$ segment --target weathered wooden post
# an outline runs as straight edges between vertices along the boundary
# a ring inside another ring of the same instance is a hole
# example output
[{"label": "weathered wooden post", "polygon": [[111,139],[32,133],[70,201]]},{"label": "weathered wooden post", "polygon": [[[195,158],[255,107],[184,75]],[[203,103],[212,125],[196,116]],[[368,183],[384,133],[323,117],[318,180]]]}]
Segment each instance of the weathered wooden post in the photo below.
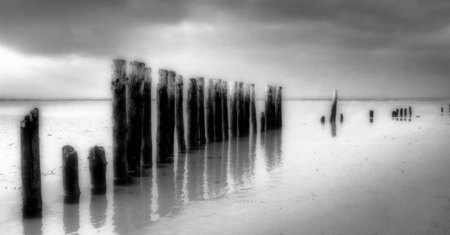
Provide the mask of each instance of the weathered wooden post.
[{"label": "weathered wooden post", "polygon": [[336,119],[337,105],[338,96],[338,92],[336,89],[333,94],[333,101],[331,110],[330,121],[331,123],[335,123]]},{"label": "weathered wooden post", "polygon": [[240,137],[245,135],[245,111],[244,92],[244,84],[241,82],[239,82],[238,85],[238,97],[237,101],[238,117],[238,136],[240,136]]},{"label": "weathered wooden post", "polygon": [[225,140],[229,138],[229,125],[228,106],[228,82],[226,81],[222,81],[221,86],[221,91],[222,97],[221,101],[222,101],[223,127],[223,137]]},{"label": "weathered wooden post", "polygon": [[64,203],[78,203],[80,195],[79,183],[78,170],[78,158],[77,153],[72,146],[65,145],[62,149],[62,173],[63,177],[64,199]]},{"label": "weathered wooden post", "polygon": [[256,104],[255,93],[255,85],[253,84],[251,84],[250,87],[251,98],[250,105],[251,121],[252,133],[257,133],[257,122],[256,113],[256,109],[255,102]]},{"label": "weathered wooden post", "polygon": [[231,84],[231,88],[230,107],[231,111],[230,115],[231,123],[230,127],[231,129],[231,135],[234,137],[238,136],[238,89],[237,82],[232,82]]},{"label": "weathered wooden post", "polygon": [[261,133],[266,131],[266,124],[265,113],[263,112],[261,112],[260,123],[260,129]]},{"label": "weathered wooden post", "polygon": [[151,116],[151,68],[145,68],[145,79],[143,85],[143,120],[142,143],[141,157],[144,168],[152,168],[152,134],[151,123],[152,125]]},{"label": "weathered wooden post", "polygon": [[214,127],[215,141],[221,141],[223,136],[222,137],[223,133],[222,112],[222,103],[221,84],[221,80],[219,79],[214,79],[214,91],[213,95],[214,99],[213,107],[214,113]]},{"label": "weathered wooden post", "polygon": [[442,106],[441,108],[441,113],[445,112],[444,111],[444,108]]},{"label": "weathered wooden post", "polygon": [[175,124],[175,81],[176,73],[173,71],[169,71],[168,74],[168,125],[167,129],[168,133],[167,135],[168,141],[168,152],[169,156],[173,156],[174,152],[174,146]]},{"label": "weathered wooden post", "polygon": [[197,114],[198,116],[197,105],[197,88],[196,79],[192,78],[189,81],[187,97],[187,110],[188,132],[188,146],[189,150],[193,150],[197,148],[198,142],[198,135],[197,137],[198,131],[198,119]]},{"label": "weathered wooden post", "polygon": [[278,87],[276,98],[276,113],[277,117],[276,118],[277,122],[276,124],[277,128],[283,127],[282,126],[282,86]]},{"label": "weathered wooden post", "polygon": [[400,117],[403,117],[403,109],[401,107],[400,112]]},{"label": "weathered wooden post", "polygon": [[159,163],[165,163],[170,162],[168,155],[168,145],[167,141],[168,139],[167,135],[168,129],[168,93],[167,89],[168,83],[168,74],[167,70],[161,69],[160,68],[159,73],[157,88],[156,92],[157,104],[157,121],[156,150],[156,156]]},{"label": "weathered wooden post", "polygon": [[344,121],[344,117],[342,113],[340,115],[340,123],[343,123]]},{"label": "weathered wooden post", "polygon": [[272,107],[271,105],[272,111],[272,116],[273,114],[272,121],[272,127],[273,129],[277,128],[277,110],[276,103],[277,93],[278,87],[276,86],[272,86]]},{"label": "weathered wooden post", "polygon": [[412,114],[412,107],[410,105],[408,109],[409,111],[409,115],[411,118]]},{"label": "weathered wooden post", "polygon": [[374,111],[372,110],[370,110],[369,113],[370,122],[373,122],[374,116]]},{"label": "weathered wooden post", "polygon": [[213,142],[215,137],[214,128],[214,107],[213,109],[214,103],[214,97],[213,80],[209,78],[208,82],[207,93],[206,112],[206,121],[207,135],[207,139],[209,142]]},{"label": "weathered wooden post", "polygon": [[408,116],[407,109],[408,108],[404,108],[404,116],[407,117]]},{"label": "weathered wooden post", "polygon": [[91,190],[92,194],[100,195],[106,193],[106,167],[107,163],[106,161],[104,148],[99,146],[95,146],[90,149],[88,160],[89,158],[89,166],[91,178],[91,186],[92,186]]},{"label": "weathered wooden post", "polygon": [[325,123],[325,116],[321,116],[320,122],[323,124]]},{"label": "weathered wooden post", "polygon": [[198,128],[199,126],[198,133],[198,140],[199,144],[203,144],[202,145],[206,143],[205,122],[205,117],[204,92],[204,79],[203,77],[199,77],[198,79],[197,77],[197,107],[198,113],[197,118],[198,116]]},{"label": "weathered wooden post", "polygon": [[175,111],[176,129],[177,135],[178,149],[179,153],[185,153],[186,151],[185,135],[184,130],[184,124],[183,103],[183,77],[179,75],[178,74],[176,78],[175,93]]},{"label": "weathered wooden post", "polygon": [[248,135],[250,130],[250,109],[251,101],[250,86],[249,84],[245,84],[244,87],[244,115],[245,121],[244,119],[245,125],[245,129],[244,131],[245,135]]},{"label": "weathered wooden post", "polygon": [[266,130],[268,130],[272,129],[273,119],[272,119],[274,115],[273,114],[272,104],[273,102],[272,97],[273,99],[272,91],[273,93],[272,86],[268,85],[266,85],[265,89],[266,95],[265,108],[266,126]]},{"label": "weathered wooden post", "polygon": [[398,117],[397,116],[397,114],[395,110],[393,110],[392,113],[392,118]]},{"label": "weathered wooden post", "polygon": [[127,121],[126,98],[126,61],[121,59],[117,59],[113,61],[112,84],[113,102],[113,162],[114,184],[119,185],[128,183],[131,179],[128,175],[128,171],[126,149]]},{"label": "weathered wooden post", "polygon": [[35,107],[21,122],[21,174],[22,182],[22,198],[23,206],[22,210],[24,218],[41,217],[42,215],[42,204],[41,185],[40,162],[39,133],[39,110]]},{"label": "weathered wooden post", "polygon": [[142,140],[142,85],[145,78],[145,64],[141,62],[136,61],[132,61],[130,64],[130,73],[129,77],[127,81],[127,123],[128,129],[126,138],[127,142],[126,146],[127,150],[128,171],[131,176],[140,176],[140,160]]}]

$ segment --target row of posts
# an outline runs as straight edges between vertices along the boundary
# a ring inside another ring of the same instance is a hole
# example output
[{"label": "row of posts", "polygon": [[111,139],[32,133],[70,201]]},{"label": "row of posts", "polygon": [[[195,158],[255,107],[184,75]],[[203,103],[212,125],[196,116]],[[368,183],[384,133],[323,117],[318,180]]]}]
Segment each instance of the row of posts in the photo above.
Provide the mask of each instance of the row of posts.
[{"label": "row of posts", "polygon": [[[157,125],[156,136],[156,159],[159,164],[173,163],[175,135],[176,132],[179,153],[197,149],[206,143],[225,140],[230,137],[239,137],[248,135],[257,131],[255,99],[255,88],[253,84],[245,84],[241,82],[231,82],[230,93],[228,89],[229,82],[218,79],[209,79],[205,85],[205,78],[192,78],[188,80],[186,109],[187,121],[187,142],[185,142],[183,97],[184,89],[183,77],[172,71],[162,69],[158,70],[158,80],[156,90],[157,105],[156,110]],[[113,165],[114,185],[127,185],[133,182],[131,177],[137,177],[143,175],[143,169],[151,168],[153,163],[152,146],[151,90],[152,86],[151,71],[144,63],[136,61],[129,62],[129,72],[125,60],[117,59],[113,61],[112,75],[113,133]],[[21,142],[23,217],[34,217],[42,215],[42,204],[40,170],[39,141],[39,109],[34,109],[24,119],[21,123]],[[65,196],[64,203],[78,203],[80,194],[78,182],[78,154],[72,146],[67,145],[62,148],[63,182]],[[92,190],[92,194],[106,194],[106,163],[105,150],[101,147],[96,146],[90,149],[89,158]],[[281,127],[282,110],[281,97],[281,87],[268,86],[266,105],[266,115],[262,114],[261,131]]]}]

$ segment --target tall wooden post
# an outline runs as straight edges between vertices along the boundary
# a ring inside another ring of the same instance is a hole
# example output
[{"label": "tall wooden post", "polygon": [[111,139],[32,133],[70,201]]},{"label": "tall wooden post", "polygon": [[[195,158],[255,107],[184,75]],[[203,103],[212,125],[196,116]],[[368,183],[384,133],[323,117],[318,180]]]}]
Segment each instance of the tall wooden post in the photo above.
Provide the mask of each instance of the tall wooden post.
[{"label": "tall wooden post", "polygon": [[127,124],[128,128],[127,137],[127,154],[128,166],[129,174],[133,176],[140,176],[140,154],[142,142],[142,85],[145,78],[145,63],[134,61],[130,63],[130,74],[127,83]]},{"label": "tall wooden post", "polygon": [[189,80],[187,99],[187,110],[188,132],[188,146],[189,150],[193,150],[197,148],[198,140],[197,132],[198,128],[198,119],[197,114],[198,116],[197,105],[197,88],[196,79],[193,78]]},{"label": "tall wooden post", "polygon": [[244,88],[244,124],[245,122],[244,127],[245,127],[244,131],[245,135],[247,135],[249,134],[250,126],[250,106],[251,102],[250,85],[245,83]]},{"label": "tall wooden post", "polygon": [[106,193],[106,166],[107,164],[105,156],[105,152],[103,147],[95,146],[90,149],[88,160],[89,158],[89,166],[91,177],[91,184],[92,188],[91,189],[92,194],[96,194],[97,195]]},{"label": "tall wooden post", "polygon": [[167,133],[167,129],[168,123],[167,125],[168,115],[168,96],[167,92],[168,78],[167,79],[168,74],[167,70],[160,69],[159,74],[157,88],[156,92],[157,104],[157,121],[156,150],[156,156],[159,163],[165,163],[170,162],[168,155],[168,146],[167,139],[168,141]]},{"label": "tall wooden post", "polygon": [[72,146],[65,145],[62,149],[62,173],[63,177],[64,199],[64,203],[78,203],[80,194],[79,184],[78,169],[78,158],[77,153]]},{"label": "tall wooden post", "polygon": [[214,103],[214,97],[213,80],[209,78],[208,82],[207,93],[206,112],[206,121],[207,135],[207,139],[209,142],[213,142],[215,137],[214,128],[214,107],[213,109]]},{"label": "tall wooden post", "polygon": [[222,107],[221,80],[219,79],[214,79],[214,91],[213,95],[214,99],[213,107],[214,113],[214,127],[215,141],[221,141],[223,138],[222,134],[223,136]]},{"label": "tall wooden post", "polygon": [[175,121],[175,81],[176,73],[173,71],[169,71],[168,74],[168,129],[167,127],[168,133],[167,135],[168,139],[168,154],[172,157],[174,153],[174,149]]},{"label": "tall wooden post", "polygon": [[263,112],[261,112],[260,123],[260,129],[261,133],[266,131],[266,124],[265,113]]},{"label": "tall wooden post", "polygon": [[200,78],[197,78],[197,104],[198,116],[197,114],[198,120],[198,128],[199,126],[198,133],[198,140],[199,144],[203,144],[202,145],[206,143],[205,122],[205,117],[204,92],[205,83],[203,77],[198,77]]},{"label": "tall wooden post", "polygon": [[230,129],[231,127],[231,134],[233,137],[237,137],[238,135],[238,89],[237,82],[232,82],[231,85],[231,89],[230,106],[231,112],[230,116],[231,122]]},{"label": "tall wooden post", "polygon": [[178,74],[176,78],[175,93],[175,113],[176,129],[177,135],[178,149],[179,153],[185,153],[186,149],[184,125],[183,103],[183,77],[179,75]]},{"label": "tall wooden post", "polygon": [[42,217],[42,205],[41,184],[39,138],[39,110],[35,107],[21,122],[21,174],[22,182],[22,200],[23,206],[22,210],[24,218],[38,217]]},{"label": "tall wooden post", "polygon": [[333,101],[331,110],[330,121],[331,123],[335,123],[336,119],[337,108],[338,92],[336,89],[333,94]]},{"label": "tall wooden post", "polygon": [[113,162],[114,184],[118,185],[125,184],[132,179],[128,176],[128,170],[126,149],[127,121],[126,98],[126,60],[117,59],[113,61],[112,81],[113,107]]},{"label": "tall wooden post", "polygon": [[146,67],[145,72],[145,79],[143,85],[143,120],[142,143],[141,157],[144,168],[152,168],[152,135],[151,122],[152,124],[151,117],[151,69]]},{"label": "tall wooden post", "polygon": [[272,96],[273,89],[272,91],[272,86],[268,85],[267,84],[265,88],[266,94],[265,108],[266,126],[266,130],[268,130],[272,129],[273,118],[274,114],[273,113],[272,107],[273,99],[272,101],[273,95]]},{"label": "tall wooden post", "polygon": [[[277,122],[276,124],[277,128],[283,127],[282,126],[282,86],[278,87],[276,98],[276,113],[277,117],[276,118]],[[343,120],[343,116],[341,119]],[[342,114],[341,115],[342,117]]]},{"label": "tall wooden post", "polygon": [[239,82],[238,85],[238,97],[237,101],[238,117],[238,136],[244,136],[245,134],[245,111],[244,92],[244,84],[241,82]]},{"label": "tall wooden post", "polygon": [[222,81],[221,85],[222,103],[222,109],[223,119],[222,117],[223,123],[223,139],[225,139],[225,140],[229,138],[229,125],[228,106],[228,82],[226,81]]},{"label": "tall wooden post", "polygon": [[255,93],[255,86],[256,85],[252,84],[250,86],[251,99],[250,103],[251,123],[252,131],[253,133],[257,133],[257,124],[256,111],[255,102],[256,104]]}]

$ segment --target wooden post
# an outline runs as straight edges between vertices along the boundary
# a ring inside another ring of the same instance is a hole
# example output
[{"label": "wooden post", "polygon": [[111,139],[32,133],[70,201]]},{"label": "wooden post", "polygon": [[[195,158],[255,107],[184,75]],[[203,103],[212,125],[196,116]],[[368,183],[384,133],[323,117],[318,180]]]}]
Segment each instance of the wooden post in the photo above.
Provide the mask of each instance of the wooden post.
[{"label": "wooden post", "polygon": [[322,116],[320,120],[320,121],[323,125],[325,122],[325,116]]},{"label": "wooden post", "polygon": [[344,119],[344,117],[342,113],[340,115],[340,123],[343,123]]},{"label": "wooden post", "polygon": [[392,113],[392,118],[398,117],[397,116],[397,114],[395,110],[393,110]]},{"label": "wooden post", "polygon": [[441,112],[443,113],[444,112],[444,108],[442,106],[441,108]]},{"label": "wooden post", "polygon": [[89,158],[89,166],[91,177],[91,186],[92,186],[91,190],[92,194],[100,195],[106,193],[106,167],[107,163],[106,161],[104,148],[99,146],[95,146],[90,149],[88,160]]},{"label": "wooden post", "polygon": [[221,101],[222,101],[223,127],[223,137],[225,140],[229,138],[229,125],[228,106],[228,82],[226,81],[222,81],[221,86],[221,91],[222,97]]},{"label": "wooden post", "polygon": [[256,104],[255,93],[255,85],[253,84],[251,84],[250,87],[251,98],[250,105],[251,121],[252,133],[257,133],[257,126],[256,111],[255,102]]},{"label": "wooden post", "polygon": [[266,95],[265,108],[266,126],[266,130],[268,130],[272,129],[272,125],[273,121],[272,116],[273,118],[272,102],[273,104],[272,97],[273,97],[272,92],[272,88],[270,85],[266,85],[265,90],[266,88]]},{"label": "wooden post", "polygon": [[176,129],[177,135],[178,149],[179,153],[185,153],[186,151],[185,135],[184,130],[184,124],[183,103],[183,77],[179,75],[178,74],[176,78],[175,93],[175,113]]},{"label": "wooden post", "polygon": [[265,113],[263,112],[261,112],[260,123],[260,129],[261,133],[266,131],[266,124]]},{"label": "wooden post", "polygon": [[22,198],[23,206],[22,210],[24,218],[41,217],[42,215],[42,204],[41,185],[40,162],[39,137],[39,110],[35,107],[21,122],[21,174],[22,182]]},{"label": "wooden post", "polygon": [[372,110],[369,111],[370,122],[373,122],[374,116],[374,111]]},{"label": "wooden post", "polygon": [[207,93],[206,112],[206,121],[207,135],[207,139],[209,142],[213,142],[215,137],[214,128],[214,110],[213,106],[214,102],[214,97],[213,80],[209,78],[208,82]]},{"label": "wooden post", "polygon": [[[276,124],[277,128],[283,127],[282,126],[282,86],[278,87],[276,99],[276,113],[277,117],[276,118],[277,122]],[[342,121],[342,118],[341,119]]]},{"label": "wooden post", "polygon": [[176,73],[173,71],[169,71],[168,74],[168,129],[167,127],[168,132],[167,136],[168,140],[168,152],[169,156],[173,156],[174,152],[174,148],[175,122],[175,81]]},{"label": "wooden post", "polygon": [[404,116],[407,117],[408,115],[407,110],[408,109],[404,108]]},{"label": "wooden post", "polygon": [[248,135],[250,130],[250,106],[251,102],[250,85],[245,83],[244,88],[244,124],[245,122],[244,127],[245,127],[244,131],[245,135]]},{"label": "wooden post", "polygon": [[160,69],[159,74],[157,88],[156,93],[157,97],[157,126],[156,145],[157,149],[156,150],[157,159],[159,163],[165,163],[170,162],[168,155],[167,131],[168,107],[168,94],[167,90],[168,82],[168,74],[167,70]]},{"label": "wooden post", "polygon": [[188,132],[188,146],[189,150],[193,150],[197,148],[198,140],[197,132],[198,128],[198,119],[197,114],[198,116],[197,105],[197,88],[196,79],[192,78],[189,81],[187,97],[187,110]]},{"label": "wooden post", "polygon": [[239,82],[238,85],[238,96],[237,100],[238,118],[238,136],[240,136],[240,137],[245,135],[245,111],[244,92],[244,84],[241,82]]},{"label": "wooden post", "polygon": [[223,132],[222,111],[222,103],[221,84],[221,80],[219,79],[214,79],[214,91],[213,95],[214,99],[213,107],[214,113],[214,127],[215,141],[221,141],[223,136]]},{"label": "wooden post", "polygon": [[142,143],[141,157],[144,168],[152,168],[152,134],[151,123],[152,125],[151,116],[151,68],[145,68],[145,78],[143,86],[143,120]]},{"label": "wooden post", "polygon": [[134,61],[130,63],[130,74],[127,83],[127,123],[128,129],[127,136],[126,141],[127,139],[127,151],[128,171],[131,176],[140,176],[140,154],[142,142],[142,85],[145,78],[145,63]]},{"label": "wooden post", "polygon": [[198,128],[199,126],[198,133],[198,143],[202,145],[206,143],[205,122],[205,117],[204,92],[204,79],[203,77],[199,77],[198,79],[197,77],[197,104],[198,116],[197,114],[198,122]]},{"label": "wooden post", "polygon": [[330,121],[331,123],[335,123],[336,119],[337,105],[338,96],[338,92],[336,89],[333,94],[333,101],[331,110]]},{"label": "wooden post", "polygon": [[276,129],[277,127],[277,109],[276,104],[277,92],[278,88],[277,86],[273,86],[272,89],[272,104],[271,106],[273,118],[272,116],[272,129]]},{"label": "wooden post", "polygon": [[62,173],[63,177],[64,199],[64,203],[78,203],[80,194],[79,184],[78,169],[78,158],[77,153],[72,146],[65,145],[62,149]]},{"label": "wooden post", "polygon": [[131,179],[128,175],[128,171],[126,149],[127,121],[126,98],[126,60],[117,59],[113,61],[112,84],[113,102],[113,162],[114,184],[119,185],[128,183]]},{"label": "wooden post", "polygon": [[403,117],[403,109],[401,107],[400,112],[400,117]]},{"label": "wooden post", "polygon": [[231,113],[230,117],[231,121],[231,135],[234,137],[238,136],[238,89],[237,82],[232,82],[231,85],[231,90],[230,105]]},{"label": "wooden post", "polygon": [[408,109],[409,109],[409,115],[411,118],[412,114],[412,107],[410,105]]}]

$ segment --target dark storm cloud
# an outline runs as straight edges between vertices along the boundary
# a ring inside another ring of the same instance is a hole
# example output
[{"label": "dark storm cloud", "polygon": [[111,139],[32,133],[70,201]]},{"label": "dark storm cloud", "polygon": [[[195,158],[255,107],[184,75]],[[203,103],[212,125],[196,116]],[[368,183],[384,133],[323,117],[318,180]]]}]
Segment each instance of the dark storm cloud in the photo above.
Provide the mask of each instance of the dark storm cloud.
[{"label": "dark storm cloud", "polygon": [[[273,43],[279,43],[279,39],[294,42],[302,35],[295,35],[296,22],[326,23],[331,25],[321,33],[313,35],[326,37],[347,47],[376,48],[395,44],[415,35],[434,32],[450,25],[450,2],[445,0],[426,1],[418,0],[374,0],[370,1],[350,0],[315,0],[311,1],[263,0],[214,0],[174,0],[146,1],[142,0],[128,1],[118,0],[106,1],[90,1],[46,0],[35,1],[17,0],[5,0],[0,3],[0,43],[12,46],[20,50],[33,53],[56,54],[76,53],[85,54],[109,54],[120,44],[128,42],[142,26],[174,25],[184,21],[192,21],[197,23],[232,24],[234,30],[252,32],[254,25],[288,25],[294,33],[290,38],[273,38]],[[258,33],[264,34],[263,29]]]}]

